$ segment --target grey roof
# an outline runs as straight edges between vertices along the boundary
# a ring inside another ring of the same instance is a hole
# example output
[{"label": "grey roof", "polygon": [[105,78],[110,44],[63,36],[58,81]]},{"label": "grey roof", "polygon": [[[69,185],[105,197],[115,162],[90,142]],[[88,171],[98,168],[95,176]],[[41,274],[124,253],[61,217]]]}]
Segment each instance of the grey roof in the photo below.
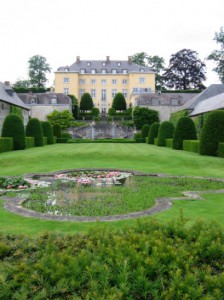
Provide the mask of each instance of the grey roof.
[{"label": "grey roof", "polygon": [[219,94],[224,92],[224,84],[213,84],[211,85],[199,94],[198,94],[192,99],[184,105],[179,109],[177,110],[186,110],[184,109],[190,110],[194,110],[194,109],[198,103],[204,100]]},{"label": "grey roof", "polygon": [[135,72],[144,73],[156,73],[149,68],[148,67],[140,66],[134,63],[129,60],[126,61],[122,60],[111,60],[107,59],[109,60],[83,60],[77,61],[70,66],[62,66],[57,69],[58,72],[65,72],[67,68],[68,73],[69,72],[76,72],[80,73],[82,71],[80,70],[85,70],[85,73],[91,73],[91,70],[95,70],[96,74],[98,73],[102,74],[102,69],[106,70],[106,73],[112,74],[112,70],[116,70],[116,73],[123,73],[123,70],[127,70],[127,73]]},{"label": "grey roof", "polygon": [[[52,99],[57,99],[57,104],[66,104],[71,105],[71,98],[68,96],[62,93],[47,92],[45,93],[20,93],[19,96],[25,104],[29,105],[32,104],[36,104],[45,105],[52,104]],[[32,103],[34,99],[36,103]]]},{"label": "grey roof", "polygon": [[153,104],[153,100],[157,99],[158,100],[158,104],[157,105],[164,105],[168,106],[171,105],[171,101],[173,100],[177,100],[178,106],[181,105],[183,105],[192,99],[196,94],[190,93],[167,93],[163,92],[165,93],[153,93],[149,94],[149,93],[142,94],[136,98],[137,105],[146,105],[151,106],[149,105],[154,105],[156,104]]},{"label": "grey roof", "polygon": [[224,109],[224,93],[220,93],[222,94],[219,94],[210,98],[204,100],[198,103],[193,111],[190,115],[190,116],[194,116],[205,113],[211,111],[220,109]]},{"label": "grey roof", "polygon": [[9,85],[3,84],[5,83],[0,82],[0,100],[1,100],[10,104],[23,108],[27,110],[29,110],[29,109],[19,97],[13,90],[11,86]]}]

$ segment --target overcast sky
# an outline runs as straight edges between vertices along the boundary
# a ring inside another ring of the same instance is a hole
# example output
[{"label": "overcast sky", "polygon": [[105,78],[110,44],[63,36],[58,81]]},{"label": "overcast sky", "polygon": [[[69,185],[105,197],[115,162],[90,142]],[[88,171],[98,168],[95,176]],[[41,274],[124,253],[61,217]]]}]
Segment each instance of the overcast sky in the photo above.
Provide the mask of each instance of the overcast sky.
[{"label": "overcast sky", "polygon": [[[199,59],[204,60],[213,50],[221,48],[214,40],[215,32],[219,32],[224,23],[224,0],[218,0],[209,1],[203,0],[80,0],[1,0],[0,35],[1,39],[0,46],[0,81],[9,81],[13,83],[19,78],[28,79],[28,59],[37,54],[45,56],[52,69],[52,73],[48,76],[49,80],[48,85],[53,84],[54,72],[60,66],[70,65],[75,62],[77,55],[86,60],[103,59],[108,55],[112,59],[125,60],[130,55],[140,52],[145,52],[151,55],[158,55],[164,58],[167,66],[171,55],[184,48],[190,49],[198,52]],[[211,70],[216,65],[206,61],[207,69],[207,80],[204,84],[220,83],[216,73]]]}]

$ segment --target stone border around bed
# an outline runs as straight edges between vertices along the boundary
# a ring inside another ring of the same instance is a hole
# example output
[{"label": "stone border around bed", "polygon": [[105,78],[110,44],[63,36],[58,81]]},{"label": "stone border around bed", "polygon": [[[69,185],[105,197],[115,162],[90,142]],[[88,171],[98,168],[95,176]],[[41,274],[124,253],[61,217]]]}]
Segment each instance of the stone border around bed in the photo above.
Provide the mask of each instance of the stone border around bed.
[{"label": "stone border around bed", "polygon": [[[4,196],[0,197],[0,199],[6,200],[4,204],[4,208],[9,211],[18,215],[35,218],[47,220],[62,221],[85,222],[108,221],[114,221],[132,219],[139,218],[155,214],[169,209],[172,205],[172,201],[179,200],[203,200],[203,198],[199,195],[204,194],[213,194],[224,193],[224,189],[220,190],[193,191],[182,192],[183,197],[177,197],[159,198],[155,199],[155,205],[152,207],[146,210],[131,213],[120,215],[115,215],[98,217],[82,216],[58,216],[40,213],[23,208],[21,205],[24,200],[19,198],[15,198]],[[79,169],[65,170],[55,172],[47,173],[41,173],[27,174],[23,177],[30,178],[36,176],[48,176],[75,171],[115,171],[128,172],[134,175],[139,176],[153,176],[157,177],[178,178],[189,178],[211,180],[224,182],[224,179],[203,177],[183,176],[175,176],[159,173],[146,173],[130,170],[119,169],[97,168],[83,168]]]}]

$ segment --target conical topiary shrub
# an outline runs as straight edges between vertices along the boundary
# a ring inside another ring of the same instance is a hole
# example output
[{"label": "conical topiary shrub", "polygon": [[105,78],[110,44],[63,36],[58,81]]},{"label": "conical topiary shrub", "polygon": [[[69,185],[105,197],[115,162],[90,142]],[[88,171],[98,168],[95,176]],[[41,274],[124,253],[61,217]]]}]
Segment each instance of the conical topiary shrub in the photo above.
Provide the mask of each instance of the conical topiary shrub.
[{"label": "conical topiary shrub", "polygon": [[153,144],[154,146],[154,139],[157,138],[160,125],[160,123],[156,122],[154,122],[151,126],[149,131],[148,138],[148,144]]},{"label": "conical topiary shrub", "polygon": [[197,135],[195,125],[193,121],[190,117],[181,117],[178,121],[177,125],[174,131],[173,142],[173,149],[180,150],[184,149],[183,148],[183,140],[197,140]]},{"label": "conical topiary shrub", "polygon": [[166,139],[171,139],[173,138],[174,130],[174,125],[169,121],[165,121],[163,122],[162,122],[159,128],[158,135],[157,145],[160,146],[166,146]]},{"label": "conical topiary shrub", "polygon": [[26,129],[26,136],[29,137],[34,137],[34,143],[35,147],[43,146],[44,145],[43,136],[43,132],[42,128],[41,123],[37,118],[31,118],[28,123]]},{"label": "conical topiary shrub", "polygon": [[2,137],[12,137],[13,139],[14,150],[22,150],[26,148],[26,144],[25,131],[22,119],[17,115],[13,114],[9,114],[5,119],[3,123],[2,133]]},{"label": "conical topiary shrub", "polygon": [[199,146],[199,154],[203,155],[216,156],[218,150],[218,146],[220,142],[224,142],[224,111],[218,110],[209,113],[206,118],[206,120],[202,130],[201,138]]},{"label": "conical topiary shrub", "polygon": [[148,137],[149,132],[150,128],[150,125],[147,124],[143,126],[141,130],[141,137],[144,138]]},{"label": "conical topiary shrub", "polygon": [[54,144],[54,140],[53,131],[51,124],[47,121],[43,121],[45,122],[42,122],[43,136],[46,137],[47,137],[47,144]]},{"label": "conical topiary shrub", "polygon": [[61,138],[61,125],[57,123],[53,125],[53,135],[57,137],[57,138]]}]

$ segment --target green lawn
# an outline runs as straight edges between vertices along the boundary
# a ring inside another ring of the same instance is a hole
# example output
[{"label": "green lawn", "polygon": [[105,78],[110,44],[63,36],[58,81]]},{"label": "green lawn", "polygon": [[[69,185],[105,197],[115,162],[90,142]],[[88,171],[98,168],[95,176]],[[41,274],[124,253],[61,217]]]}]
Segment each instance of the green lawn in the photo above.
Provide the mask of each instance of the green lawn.
[{"label": "green lawn", "polygon": [[[28,173],[57,171],[61,170],[79,168],[112,168],[134,170],[153,173],[163,173],[177,175],[186,175],[212,177],[220,177],[224,178],[224,159],[220,158],[203,156],[193,153],[182,151],[178,151],[167,148],[144,144],[93,144],[59,144],[19,151],[8,152],[0,154],[0,176],[21,175]],[[36,235],[48,231],[59,231],[64,233],[85,232],[96,226],[110,226],[110,228],[118,228],[121,226],[133,224],[136,220],[102,223],[83,223],[46,221],[18,216],[8,212],[3,209],[3,201],[1,201],[0,214],[0,232],[16,234],[22,234]],[[224,211],[224,195],[205,195],[206,201],[178,201],[174,202],[173,208],[168,211],[159,214],[153,217],[161,221],[167,221],[179,216],[182,209],[184,217],[188,218],[191,222],[197,218],[212,219],[224,224],[222,211]]]}]

